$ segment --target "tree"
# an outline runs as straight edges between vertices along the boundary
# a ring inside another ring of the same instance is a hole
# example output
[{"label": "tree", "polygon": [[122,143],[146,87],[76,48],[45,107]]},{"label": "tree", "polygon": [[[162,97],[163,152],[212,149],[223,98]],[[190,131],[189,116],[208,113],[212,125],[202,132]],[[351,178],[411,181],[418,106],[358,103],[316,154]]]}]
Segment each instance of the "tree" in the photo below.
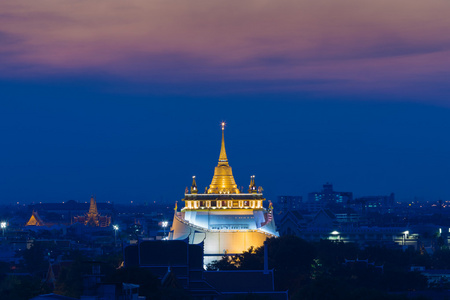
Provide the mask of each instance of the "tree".
[{"label": "tree", "polygon": [[30,248],[25,250],[23,254],[24,262],[25,262],[25,266],[30,273],[34,273],[40,271],[45,271],[48,267],[48,262],[45,258],[45,250],[42,246],[42,245],[38,243],[34,243]]},{"label": "tree", "polygon": [[[277,238],[271,238],[267,240],[268,250],[269,269],[274,269],[275,275],[275,280],[276,288],[280,290],[294,289],[302,285],[305,280],[309,280],[316,252],[315,247],[311,244],[300,238],[292,235],[288,235]],[[224,256],[220,261],[214,263],[209,266],[210,269],[231,270],[229,269],[250,270],[260,270],[264,268],[264,246],[256,248],[251,247],[240,255],[234,256],[230,259]]]},{"label": "tree", "polygon": [[67,267],[62,268],[55,284],[55,288],[54,292],[57,294],[69,297],[78,298],[82,295],[83,291],[83,275],[89,274],[91,270],[91,266],[87,264],[79,257],[73,261],[75,262]]},{"label": "tree", "polygon": [[[216,260],[212,262],[207,265],[207,269],[208,271],[219,270],[236,270],[237,268],[237,264],[236,266],[233,262],[232,264],[233,259],[234,258],[232,258],[228,256],[223,256],[220,260]],[[235,258],[234,260],[235,261],[238,258]]]},{"label": "tree", "polygon": [[41,286],[40,279],[36,277],[30,276],[22,276],[11,275],[4,277],[0,284],[0,294],[2,300],[27,300],[36,296],[40,294],[41,290]]}]

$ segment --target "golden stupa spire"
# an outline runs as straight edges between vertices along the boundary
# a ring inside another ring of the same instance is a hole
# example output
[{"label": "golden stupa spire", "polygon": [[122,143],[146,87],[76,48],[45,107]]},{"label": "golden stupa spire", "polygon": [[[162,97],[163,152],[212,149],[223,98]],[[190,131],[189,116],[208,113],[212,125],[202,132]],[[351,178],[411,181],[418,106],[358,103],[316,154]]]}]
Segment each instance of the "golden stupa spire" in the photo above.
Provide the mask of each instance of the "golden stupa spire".
[{"label": "golden stupa spire", "polygon": [[90,207],[86,217],[85,225],[95,226],[99,226],[99,215],[98,213],[96,201],[94,195],[92,195],[90,201]]},{"label": "golden stupa spire", "polygon": [[88,214],[91,215],[96,215],[98,214],[96,201],[95,200],[94,196],[92,194],[90,201],[90,206]]},{"label": "golden stupa spire", "polygon": [[229,165],[225,149],[224,131],[225,123],[223,122],[221,123],[222,129],[222,140],[220,153],[218,165],[216,166],[211,184],[207,192],[209,194],[239,194],[240,192],[236,184],[233,176],[231,167]]},{"label": "golden stupa spire", "polygon": [[221,163],[225,165],[225,164],[228,165],[228,161],[225,148],[224,132],[225,122],[223,122],[221,123],[222,129],[222,140],[220,153],[219,160],[219,164],[221,164]]}]

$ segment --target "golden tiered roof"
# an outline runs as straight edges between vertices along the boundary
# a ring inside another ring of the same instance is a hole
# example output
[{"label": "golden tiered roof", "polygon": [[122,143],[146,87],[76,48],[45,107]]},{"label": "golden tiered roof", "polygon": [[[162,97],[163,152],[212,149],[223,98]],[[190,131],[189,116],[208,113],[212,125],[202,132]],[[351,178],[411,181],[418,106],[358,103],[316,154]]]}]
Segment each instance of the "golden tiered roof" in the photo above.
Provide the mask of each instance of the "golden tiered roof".
[{"label": "golden tiered roof", "polygon": [[99,214],[97,209],[97,205],[94,196],[91,196],[89,212],[87,213],[87,217],[86,224],[98,226],[99,225],[99,221],[98,220]]},{"label": "golden tiered roof", "polygon": [[222,123],[222,140],[220,153],[218,165],[215,168],[213,179],[207,192],[209,194],[239,194],[240,192],[236,185],[235,180],[232,173],[232,169],[229,165],[225,149],[224,132],[224,123]]},{"label": "golden tiered roof", "polygon": [[29,220],[26,224],[25,226],[45,226],[44,222],[42,220],[36,211],[33,210],[32,214]]}]

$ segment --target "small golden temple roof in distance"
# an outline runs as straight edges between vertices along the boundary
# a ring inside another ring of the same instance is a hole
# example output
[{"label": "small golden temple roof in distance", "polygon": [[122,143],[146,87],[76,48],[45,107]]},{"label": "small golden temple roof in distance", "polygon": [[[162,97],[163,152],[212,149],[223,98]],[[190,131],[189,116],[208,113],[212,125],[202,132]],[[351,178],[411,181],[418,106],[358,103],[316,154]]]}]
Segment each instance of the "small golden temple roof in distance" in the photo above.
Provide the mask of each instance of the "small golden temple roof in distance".
[{"label": "small golden temple roof in distance", "polygon": [[222,140],[220,153],[218,165],[215,168],[213,179],[207,192],[209,194],[239,194],[240,192],[236,185],[235,180],[232,173],[232,169],[229,165],[225,149],[224,132],[224,127],[226,123],[222,122]]},{"label": "small golden temple roof in distance", "polygon": [[25,226],[45,226],[45,224],[42,220],[38,214],[38,212],[33,210],[32,213],[32,214],[29,220],[26,224]]}]

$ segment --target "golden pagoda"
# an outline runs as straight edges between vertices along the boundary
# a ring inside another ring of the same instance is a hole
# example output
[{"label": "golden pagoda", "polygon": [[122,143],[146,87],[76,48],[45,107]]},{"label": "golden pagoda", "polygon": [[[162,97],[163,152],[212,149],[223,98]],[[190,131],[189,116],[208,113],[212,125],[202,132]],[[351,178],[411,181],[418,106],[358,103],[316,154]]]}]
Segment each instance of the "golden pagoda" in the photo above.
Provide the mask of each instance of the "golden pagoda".
[{"label": "golden pagoda", "polygon": [[185,196],[182,200],[185,204],[179,213],[175,208],[173,224],[168,239],[188,239],[193,245],[204,241],[205,263],[221,258],[226,253],[230,255],[239,254],[251,247],[258,247],[263,245],[264,240],[268,237],[277,237],[278,233],[272,216],[273,210],[264,208],[263,204],[266,199],[263,196],[261,187],[257,188],[255,182],[255,175],[251,176],[248,194],[241,192],[237,187],[225,150],[224,125],[222,122],[222,138],[219,159],[209,188],[205,189],[205,193],[199,193],[195,176],[194,175],[190,192],[186,187]]},{"label": "golden pagoda", "polygon": [[90,207],[88,212],[86,216],[87,218],[85,222],[86,225],[95,226],[99,226],[99,219],[98,221],[99,214],[97,209],[97,205],[94,196],[92,196],[90,200]]},{"label": "golden pagoda", "polygon": [[95,199],[93,195],[92,194],[90,201],[90,205],[88,213],[87,213],[83,216],[78,216],[74,217],[74,223],[83,223],[84,225],[96,227],[98,226],[102,227],[106,227],[110,226],[111,222],[111,217],[107,216],[103,216],[98,213],[96,200]]},{"label": "golden pagoda", "polygon": [[235,180],[232,173],[232,169],[229,165],[227,157],[225,148],[224,131],[224,122],[222,122],[222,140],[220,153],[218,165],[215,168],[213,179],[207,192],[209,194],[239,194],[240,192],[236,185]]}]

